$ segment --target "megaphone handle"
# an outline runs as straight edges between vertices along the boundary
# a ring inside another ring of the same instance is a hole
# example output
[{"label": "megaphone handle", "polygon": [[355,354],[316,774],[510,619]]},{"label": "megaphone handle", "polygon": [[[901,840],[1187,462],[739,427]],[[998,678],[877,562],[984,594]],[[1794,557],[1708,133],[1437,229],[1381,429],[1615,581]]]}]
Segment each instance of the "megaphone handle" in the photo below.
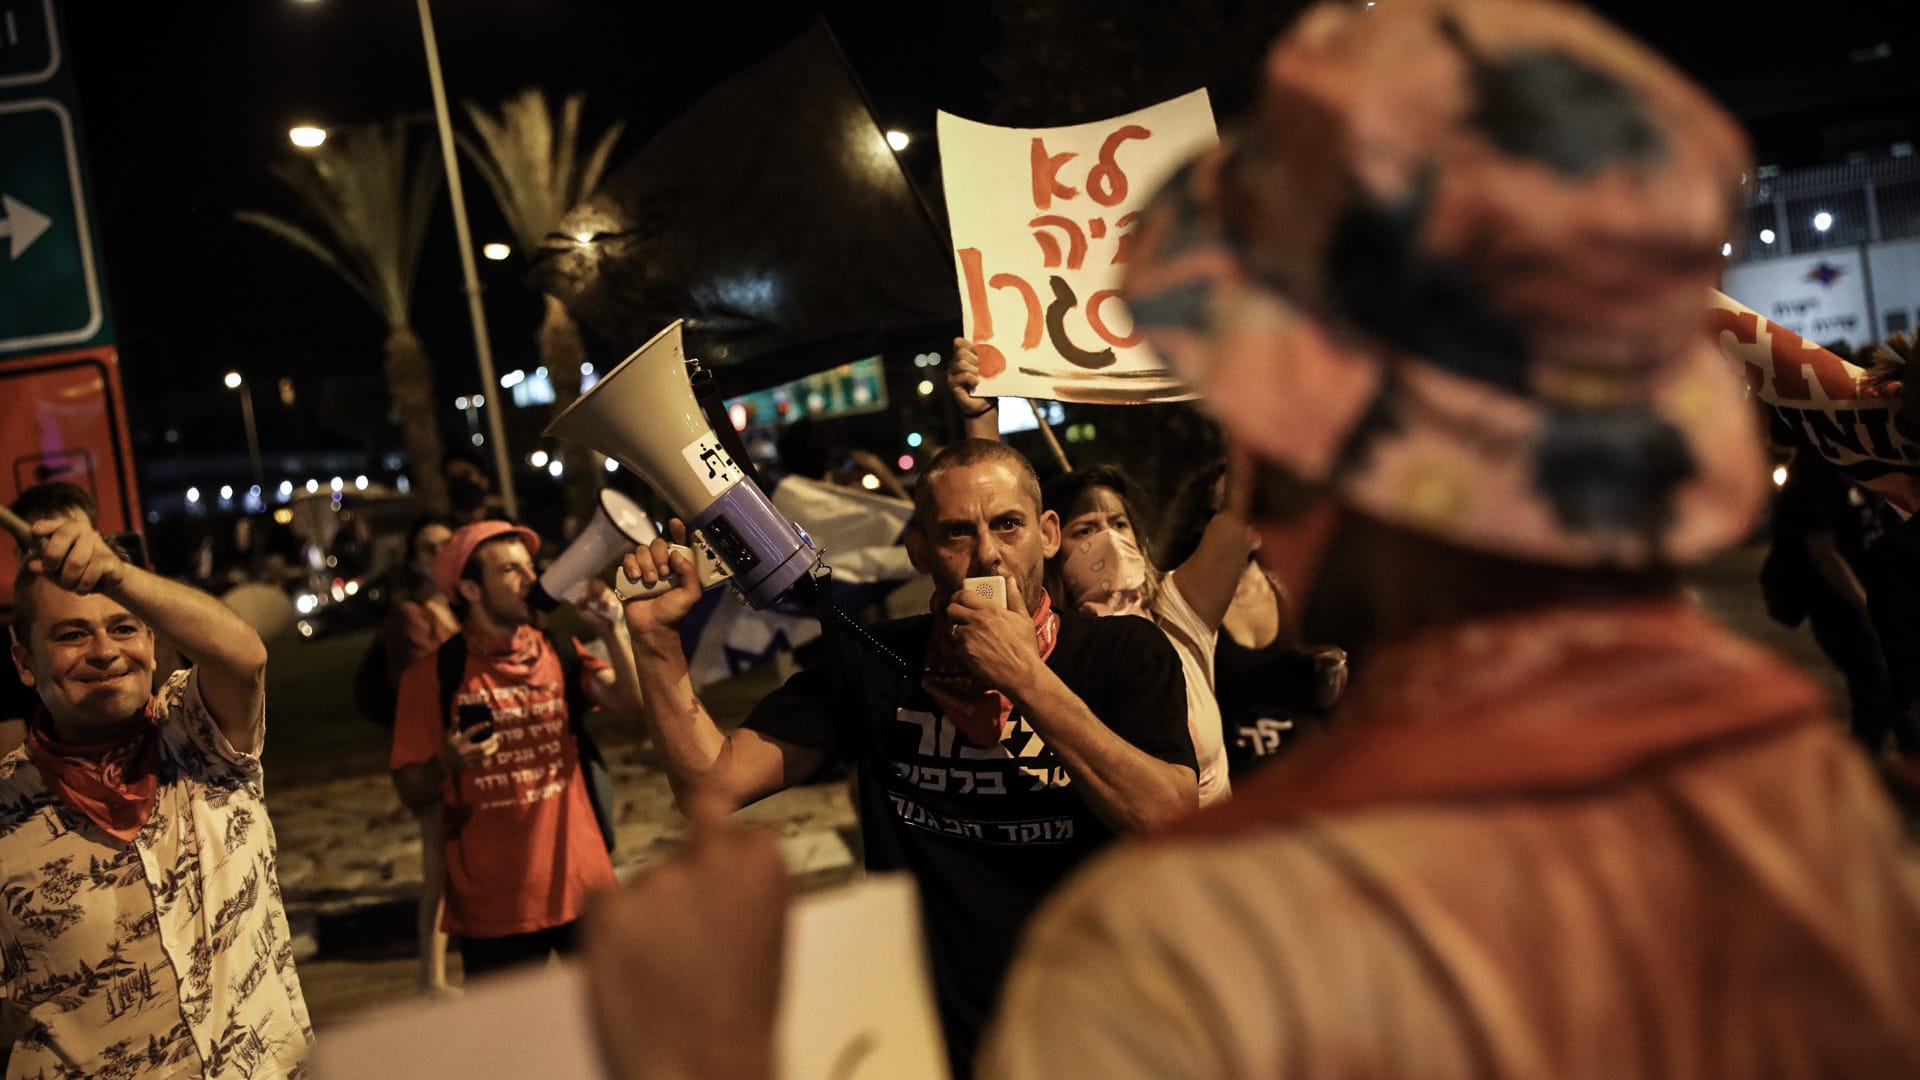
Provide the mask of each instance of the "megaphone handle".
[{"label": "megaphone handle", "polygon": [[[651,586],[644,585],[628,577],[622,568],[615,576],[614,588],[617,599],[623,603],[629,600],[654,597],[681,586],[682,580],[678,575],[669,573]],[[695,552],[685,545],[674,544],[669,547],[670,552],[682,555],[691,563],[697,563]]]}]

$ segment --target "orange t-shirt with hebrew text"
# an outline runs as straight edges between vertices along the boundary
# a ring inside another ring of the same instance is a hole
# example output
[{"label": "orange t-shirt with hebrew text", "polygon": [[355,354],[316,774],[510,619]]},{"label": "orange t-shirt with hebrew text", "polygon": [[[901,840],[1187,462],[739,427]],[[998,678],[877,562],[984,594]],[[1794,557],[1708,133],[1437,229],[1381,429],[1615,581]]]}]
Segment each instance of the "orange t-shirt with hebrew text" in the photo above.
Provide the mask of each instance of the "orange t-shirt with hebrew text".
[{"label": "orange t-shirt with hebrew text", "polygon": [[[553,647],[532,627],[520,627],[507,651],[488,654],[470,639],[463,681],[453,697],[453,712],[463,705],[484,705],[490,708],[501,748],[485,765],[463,770],[442,788],[447,884],[443,929],[457,936],[489,938],[531,932],[569,923],[582,915],[588,895],[616,884],[611,863],[595,820],[566,707],[562,667]],[[429,652],[402,673],[390,766],[395,769],[432,758],[444,743],[452,718],[439,716],[437,653]],[[606,665],[583,654],[581,678],[591,678]]]}]

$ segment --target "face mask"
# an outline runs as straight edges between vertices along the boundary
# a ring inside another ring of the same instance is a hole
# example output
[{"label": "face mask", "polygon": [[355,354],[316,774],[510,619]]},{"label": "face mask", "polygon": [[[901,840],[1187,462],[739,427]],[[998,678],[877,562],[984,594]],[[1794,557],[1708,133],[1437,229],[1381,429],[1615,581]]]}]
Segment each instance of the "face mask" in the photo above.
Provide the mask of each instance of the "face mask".
[{"label": "face mask", "polygon": [[1077,610],[1094,615],[1143,614],[1143,591],[1147,576],[1145,560],[1132,537],[1108,528],[1076,541],[1069,541],[1071,547],[1061,571],[1067,593]]},{"label": "face mask", "polygon": [[449,499],[456,510],[467,512],[477,509],[484,505],[488,493],[487,488],[467,476],[456,476],[448,480],[447,484]]}]

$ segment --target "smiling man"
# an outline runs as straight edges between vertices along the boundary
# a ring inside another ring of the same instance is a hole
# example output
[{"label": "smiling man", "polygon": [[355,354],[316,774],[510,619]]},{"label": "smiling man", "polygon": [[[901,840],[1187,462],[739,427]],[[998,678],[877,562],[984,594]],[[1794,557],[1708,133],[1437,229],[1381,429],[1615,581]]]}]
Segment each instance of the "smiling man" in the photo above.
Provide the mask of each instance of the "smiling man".
[{"label": "smiling man", "polygon": [[[1042,583],[1044,562],[1059,547],[1059,520],[1042,509],[1037,480],[1023,456],[997,443],[969,439],[942,451],[923,473],[906,542],[914,566],[934,580],[934,613],[879,625],[874,635],[908,665],[904,673],[853,647],[799,674],[759,704],[738,730],[721,733],[694,694],[676,628],[701,593],[690,564],[662,540],[628,558],[628,575],[652,584],[666,566],[684,585],[653,601],[630,601],[627,610],[653,735],[682,808],[696,801],[735,809],[811,778],[835,757],[855,765],[866,862],[871,870],[908,870],[917,879],[943,1024],[956,1076],[968,1074],[972,1051],[1025,917],[1064,875],[1115,835],[1145,830],[1196,806],[1195,758],[1187,733],[1184,683],[1178,659],[1154,625],[1136,617],[1097,619],[1055,609]],[[1003,577],[1008,604],[1001,608],[961,588],[966,577]]]},{"label": "smiling man", "polygon": [[[34,526],[39,548],[16,577],[12,658],[41,703],[24,746],[0,760],[0,1062],[9,1058],[8,1078],[165,1075],[215,1078],[298,1074],[312,1038],[278,886],[259,757],[264,731],[265,646],[251,628],[214,598],[140,569],[83,520],[43,520]],[[156,632],[198,661],[151,694]]]}]

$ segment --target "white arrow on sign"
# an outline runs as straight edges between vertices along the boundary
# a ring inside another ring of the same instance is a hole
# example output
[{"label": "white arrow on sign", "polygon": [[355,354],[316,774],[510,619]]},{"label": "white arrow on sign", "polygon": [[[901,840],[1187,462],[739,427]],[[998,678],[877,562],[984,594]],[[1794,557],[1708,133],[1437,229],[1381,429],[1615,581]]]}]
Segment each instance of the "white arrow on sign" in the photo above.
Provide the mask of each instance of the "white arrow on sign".
[{"label": "white arrow on sign", "polygon": [[10,237],[10,258],[16,260],[51,226],[51,219],[9,195],[0,194],[0,209],[4,209],[4,218],[0,218],[0,237]]}]

